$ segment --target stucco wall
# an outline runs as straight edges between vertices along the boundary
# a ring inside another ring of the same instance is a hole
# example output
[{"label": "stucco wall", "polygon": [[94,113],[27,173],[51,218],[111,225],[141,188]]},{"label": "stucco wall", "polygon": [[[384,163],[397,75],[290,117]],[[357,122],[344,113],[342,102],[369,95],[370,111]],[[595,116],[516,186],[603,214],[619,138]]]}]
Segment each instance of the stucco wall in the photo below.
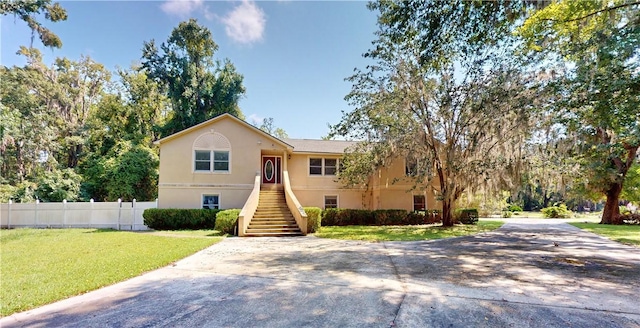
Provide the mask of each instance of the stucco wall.
[{"label": "stucco wall", "polygon": [[[241,208],[251,191],[256,172],[260,170],[262,152],[279,153],[284,154],[286,148],[262,134],[230,118],[224,118],[193,130],[176,138],[160,143],[160,168],[158,204],[160,208],[200,208],[202,194],[220,194],[220,208]],[[194,140],[206,133],[220,133],[230,142],[230,173],[194,172]]]}]

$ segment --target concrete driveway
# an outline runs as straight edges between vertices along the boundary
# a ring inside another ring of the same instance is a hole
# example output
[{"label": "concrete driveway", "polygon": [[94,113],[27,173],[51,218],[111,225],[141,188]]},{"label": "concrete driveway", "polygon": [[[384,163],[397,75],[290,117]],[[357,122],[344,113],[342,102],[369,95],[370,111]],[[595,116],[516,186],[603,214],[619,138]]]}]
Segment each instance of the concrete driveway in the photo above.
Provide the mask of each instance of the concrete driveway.
[{"label": "concrete driveway", "polygon": [[619,244],[572,227],[559,220],[516,219],[494,232],[439,241],[374,243],[320,239],[314,237],[280,238],[229,238],[175,264],[94,292],[0,319],[0,327],[296,327],[300,326],[317,327],[640,327],[640,249]]}]

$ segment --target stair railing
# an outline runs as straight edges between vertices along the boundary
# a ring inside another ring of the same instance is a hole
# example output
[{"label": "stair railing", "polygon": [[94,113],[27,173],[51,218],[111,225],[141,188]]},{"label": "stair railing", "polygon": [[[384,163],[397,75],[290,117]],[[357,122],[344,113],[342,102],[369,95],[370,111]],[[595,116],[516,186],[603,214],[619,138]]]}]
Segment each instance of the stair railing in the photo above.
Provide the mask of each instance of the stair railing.
[{"label": "stair railing", "polygon": [[284,183],[284,189],[285,197],[287,205],[303,235],[307,235],[307,224],[308,218],[306,213],[295,196],[291,189],[289,176],[287,171],[283,171]]},{"label": "stair railing", "polygon": [[261,176],[259,170],[255,176],[253,189],[251,193],[240,212],[238,218],[238,236],[245,236],[246,230],[255,213],[258,206],[260,193],[261,180]]}]

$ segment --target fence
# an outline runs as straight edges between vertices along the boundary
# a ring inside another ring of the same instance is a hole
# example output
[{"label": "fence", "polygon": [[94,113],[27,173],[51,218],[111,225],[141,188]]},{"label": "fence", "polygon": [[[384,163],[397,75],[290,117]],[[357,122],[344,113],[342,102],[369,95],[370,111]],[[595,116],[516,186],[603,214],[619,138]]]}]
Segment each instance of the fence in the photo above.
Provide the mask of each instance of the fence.
[{"label": "fence", "polygon": [[145,209],[152,208],[157,208],[157,202],[137,202],[134,198],[133,202],[92,202],[65,202],[45,203],[37,201],[36,203],[8,203],[0,204],[0,227],[5,228],[31,227],[38,228],[109,228],[119,230],[149,230],[144,224],[142,215]]}]

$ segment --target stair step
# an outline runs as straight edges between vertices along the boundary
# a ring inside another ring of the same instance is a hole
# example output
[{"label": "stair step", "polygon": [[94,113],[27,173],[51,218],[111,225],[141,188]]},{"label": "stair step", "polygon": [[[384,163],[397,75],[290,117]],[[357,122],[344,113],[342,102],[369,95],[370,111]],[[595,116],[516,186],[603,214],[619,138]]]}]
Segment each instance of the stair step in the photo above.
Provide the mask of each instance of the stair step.
[{"label": "stair step", "polygon": [[278,220],[272,219],[274,220],[254,219],[249,224],[249,226],[256,225],[294,225],[297,223],[293,220],[281,220],[283,219]]}]

